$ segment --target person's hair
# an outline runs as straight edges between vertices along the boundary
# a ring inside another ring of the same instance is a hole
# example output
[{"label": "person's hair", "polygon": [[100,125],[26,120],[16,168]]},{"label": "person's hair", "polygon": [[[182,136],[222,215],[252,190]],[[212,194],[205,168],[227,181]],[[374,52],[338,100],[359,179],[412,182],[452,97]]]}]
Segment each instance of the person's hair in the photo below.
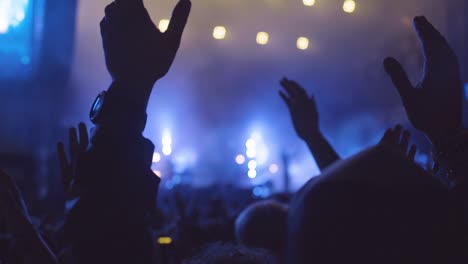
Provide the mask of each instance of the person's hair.
[{"label": "person's hair", "polygon": [[273,256],[269,252],[265,250],[248,248],[244,246],[240,245],[236,245],[229,243],[215,243],[207,246],[201,250],[201,252],[191,258],[187,259],[182,262],[184,264],[277,264],[277,262]]},{"label": "person's hair", "polygon": [[287,220],[288,210],[286,206],[278,202],[270,200],[254,203],[243,210],[236,220],[235,227],[235,233],[237,242],[248,247],[255,248],[263,248],[271,251],[279,257],[282,257],[286,247],[287,231]]}]

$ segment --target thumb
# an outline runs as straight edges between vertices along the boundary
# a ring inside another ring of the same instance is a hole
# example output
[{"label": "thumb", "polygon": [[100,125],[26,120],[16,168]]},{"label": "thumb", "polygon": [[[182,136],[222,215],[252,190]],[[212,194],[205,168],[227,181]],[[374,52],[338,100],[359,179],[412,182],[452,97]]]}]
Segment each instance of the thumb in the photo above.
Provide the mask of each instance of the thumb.
[{"label": "thumb", "polygon": [[399,93],[404,102],[414,92],[414,88],[409,79],[405,71],[401,65],[396,59],[392,58],[386,58],[384,61],[384,66],[385,70],[392,80],[393,84],[397,89]]},{"label": "thumb", "polygon": [[172,45],[176,45],[177,49],[180,44],[183,33],[188,20],[191,9],[191,4],[190,0],[180,0],[174,9],[168,29],[166,33],[170,41],[173,42]]}]

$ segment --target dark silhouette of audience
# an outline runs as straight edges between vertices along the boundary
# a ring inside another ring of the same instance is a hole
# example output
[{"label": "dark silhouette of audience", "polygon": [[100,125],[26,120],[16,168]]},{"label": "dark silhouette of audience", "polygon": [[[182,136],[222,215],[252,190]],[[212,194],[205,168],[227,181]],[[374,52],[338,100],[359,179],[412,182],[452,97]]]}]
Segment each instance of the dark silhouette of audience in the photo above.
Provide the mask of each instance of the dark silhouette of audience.
[{"label": "dark silhouette of audience", "polygon": [[[415,164],[416,146],[410,144],[410,133],[399,125],[388,129],[379,144],[343,161],[320,130],[316,101],[297,82],[284,78],[279,82],[283,89],[279,94],[288,107],[296,133],[308,146],[323,174],[313,178],[293,195],[276,195],[278,201],[253,199],[243,189],[216,187],[200,191],[183,185],[169,194],[158,193],[160,179],[150,170],[155,146],[142,133],[146,124],[146,107],[154,85],[168,73],[176,56],[191,7],[190,0],[180,0],[174,10],[168,30],[163,33],[157,29],[141,1],[116,0],[106,7],[101,29],[106,64],[112,79],[109,89],[99,94],[91,109],[90,118],[94,125],[90,133],[83,123],[69,130],[68,150],[63,142],[57,145],[63,189],[66,195],[64,221],[53,227],[36,226],[14,181],[5,172],[0,172],[0,259],[2,263],[214,263],[252,264],[284,263],[465,263],[468,259],[468,236],[467,213],[468,133],[462,124],[463,90],[457,58],[446,40],[425,17],[416,17],[413,22],[422,47],[425,60],[422,79],[416,86],[411,83],[399,62],[393,58],[384,59],[384,67],[400,95],[411,124],[426,135],[433,145],[434,169],[427,171]],[[166,238],[164,243],[156,238]]]}]

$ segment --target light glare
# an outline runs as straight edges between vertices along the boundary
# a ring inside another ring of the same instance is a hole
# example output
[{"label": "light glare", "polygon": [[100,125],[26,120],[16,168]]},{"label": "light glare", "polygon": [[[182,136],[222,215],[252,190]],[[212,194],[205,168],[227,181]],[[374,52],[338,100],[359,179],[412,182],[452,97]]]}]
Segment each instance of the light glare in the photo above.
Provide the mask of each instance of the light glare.
[{"label": "light glare", "polygon": [[255,170],[249,170],[248,173],[248,177],[252,179],[256,177],[257,175],[257,171]]},{"label": "light glare", "polygon": [[214,39],[220,40],[225,39],[227,32],[226,28],[222,26],[216,26],[213,31],[213,35]]},{"label": "light glare", "polygon": [[170,21],[169,19],[163,19],[159,21],[158,25],[158,29],[162,32],[164,33],[168,29]]},{"label": "light glare", "polygon": [[259,45],[266,45],[269,41],[269,34],[265,32],[260,32],[257,34],[256,41]]},{"label": "light glare", "polygon": [[349,13],[353,13],[355,10],[356,6],[356,2],[353,0],[345,0],[343,4],[343,8],[344,12]]},{"label": "light glare", "polygon": [[153,153],[152,161],[153,163],[157,163],[160,162],[161,158],[161,155],[159,153],[155,152],[156,153]]},{"label": "light glare", "polygon": [[306,6],[311,6],[315,5],[315,0],[303,0],[303,4]]},{"label": "light glare", "polygon": [[279,170],[279,166],[276,164],[271,164],[269,167],[269,169],[270,173],[274,174],[278,173]]},{"label": "light glare", "polygon": [[235,160],[238,165],[240,165],[244,164],[246,160],[244,156],[244,155],[239,154],[239,155],[236,156]]},{"label": "light glare", "polygon": [[297,40],[297,48],[301,50],[305,50],[308,49],[309,45],[309,39],[305,37],[299,37]]},{"label": "light glare", "polygon": [[256,157],[257,153],[255,149],[251,148],[249,148],[248,150],[247,148],[246,154],[248,158],[252,158],[251,159]]},{"label": "light glare", "polygon": [[251,160],[250,162],[249,160],[248,167],[250,170],[255,170],[257,167],[257,162],[255,160]]}]

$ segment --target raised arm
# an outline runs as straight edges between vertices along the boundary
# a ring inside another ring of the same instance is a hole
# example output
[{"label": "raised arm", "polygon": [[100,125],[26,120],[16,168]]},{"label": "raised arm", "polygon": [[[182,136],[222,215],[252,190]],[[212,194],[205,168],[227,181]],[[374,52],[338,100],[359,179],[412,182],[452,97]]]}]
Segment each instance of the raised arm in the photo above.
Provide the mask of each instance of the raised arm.
[{"label": "raised arm", "polygon": [[459,65],[456,55],[440,32],[424,17],[415,17],[414,26],[419,38],[425,59],[422,79],[418,84],[414,85],[410,82],[401,64],[395,58],[387,58],[384,62],[385,69],[391,78],[400,95],[408,117],[412,124],[426,135],[432,143],[435,162],[438,166],[439,174],[452,188],[467,180],[468,172],[468,134],[462,123],[463,90]]},{"label": "raised arm", "polygon": [[325,138],[319,128],[319,117],[316,105],[315,98],[312,96],[308,96],[304,88],[294,81],[284,78],[280,83],[284,90],[278,92],[288,107],[295,130],[298,136],[305,141],[314,157],[320,169],[322,170],[341,158],[339,156],[330,144]]}]

